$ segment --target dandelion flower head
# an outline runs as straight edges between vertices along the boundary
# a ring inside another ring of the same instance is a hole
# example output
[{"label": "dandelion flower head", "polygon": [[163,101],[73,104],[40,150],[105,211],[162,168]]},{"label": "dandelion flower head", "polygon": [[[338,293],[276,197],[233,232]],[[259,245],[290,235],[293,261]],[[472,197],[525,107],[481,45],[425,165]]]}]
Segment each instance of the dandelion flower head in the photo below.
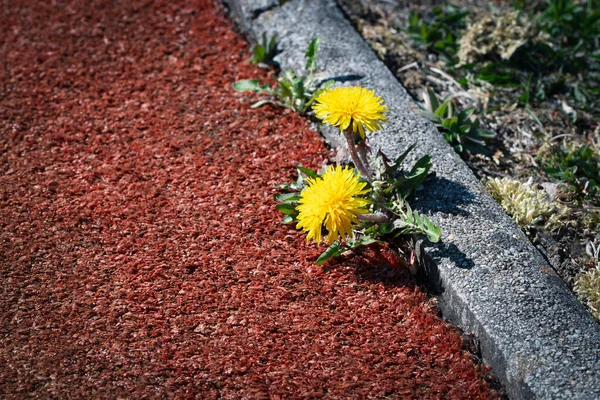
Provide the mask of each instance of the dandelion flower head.
[{"label": "dandelion flower head", "polygon": [[362,138],[365,139],[365,129],[372,132],[382,129],[382,122],[387,120],[383,113],[390,112],[380,96],[375,96],[375,92],[361,87],[340,87],[332,89],[328,89],[316,98],[316,103],[313,107],[318,118],[331,125],[337,126],[344,132],[352,123],[352,130],[359,133]]},{"label": "dandelion flower head", "polygon": [[320,178],[307,180],[307,186],[301,193],[298,207],[297,227],[307,234],[307,241],[313,240],[320,244],[322,227],[325,226],[327,233],[326,241],[330,244],[339,239],[346,239],[352,235],[352,226],[358,223],[357,215],[369,213],[365,206],[371,202],[358,196],[368,193],[370,189],[365,189],[366,183],[359,181],[359,177],[353,169],[331,166]]}]

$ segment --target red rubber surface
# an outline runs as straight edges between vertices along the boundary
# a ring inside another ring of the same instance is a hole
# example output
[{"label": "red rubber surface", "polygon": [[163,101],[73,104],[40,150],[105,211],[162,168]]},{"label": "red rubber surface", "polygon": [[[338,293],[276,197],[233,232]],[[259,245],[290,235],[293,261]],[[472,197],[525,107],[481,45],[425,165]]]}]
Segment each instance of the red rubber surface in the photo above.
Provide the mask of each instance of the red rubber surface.
[{"label": "red rubber surface", "polygon": [[495,398],[481,372],[462,348],[461,335],[437,318],[435,308],[410,278],[396,256],[384,249],[371,249],[320,268],[313,264],[320,250],[292,228],[281,225],[272,198],[275,184],[293,179],[296,162],[316,168],[329,156],[320,138],[300,116],[269,107],[253,110],[248,107],[255,97],[233,93],[231,82],[267,73],[246,63],[250,49],[211,2],[61,1],[0,0],[0,278],[0,398],[281,398],[319,396],[334,398]]}]

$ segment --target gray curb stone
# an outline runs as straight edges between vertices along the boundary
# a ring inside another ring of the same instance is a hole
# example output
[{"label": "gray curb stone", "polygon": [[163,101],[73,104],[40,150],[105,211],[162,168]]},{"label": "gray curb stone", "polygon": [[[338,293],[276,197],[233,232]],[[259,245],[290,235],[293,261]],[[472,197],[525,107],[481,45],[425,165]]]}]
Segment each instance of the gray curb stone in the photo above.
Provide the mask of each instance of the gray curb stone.
[{"label": "gray curb stone", "polygon": [[[418,115],[417,108],[405,90],[354,29],[333,0],[223,0],[235,23],[254,41],[266,32],[268,38],[276,34],[281,52],[279,59],[282,68],[303,72],[305,50],[311,39],[319,34],[321,43],[318,61],[320,79],[335,79],[341,84],[367,87],[383,97],[390,110],[389,121],[384,130],[370,137],[371,148],[380,149],[390,157],[396,157],[410,144],[418,142],[413,159],[425,154],[431,154],[437,176],[412,202],[417,209],[429,215],[443,230],[442,243],[435,245],[424,242],[418,253],[425,266],[427,278],[438,292],[439,306],[444,316],[477,338],[484,361],[489,364],[505,386],[509,397],[516,399],[600,399],[600,327],[520,230],[486,191],[462,160],[458,157],[432,124]],[[338,146],[337,129],[324,127],[321,132],[333,146]]]}]

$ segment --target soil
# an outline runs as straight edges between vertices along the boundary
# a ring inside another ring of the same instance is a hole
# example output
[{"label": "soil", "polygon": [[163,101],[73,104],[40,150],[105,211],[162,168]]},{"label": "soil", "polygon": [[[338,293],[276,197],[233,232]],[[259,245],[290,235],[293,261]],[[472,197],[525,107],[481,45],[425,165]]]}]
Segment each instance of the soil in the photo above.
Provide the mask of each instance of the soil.
[{"label": "soil", "polygon": [[274,184],[292,180],[297,162],[315,169],[331,157],[322,140],[299,115],[269,107],[249,109],[256,96],[236,94],[230,85],[236,80],[257,77],[270,80],[269,73],[245,62],[251,51],[210,0],[149,2],[1,0],[0,57],[0,231],[0,396],[4,399],[39,398],[384,398],[498,398],[502,393],[491,388],[488,369],[475,361],[460,333],[439,318],[433,301],[415,284],[402,259],[384,247],[370,247],[319,268],[313,263],[323,249],[307,242],[299,232],[282,224],[273,199]]},{"label": "soil", "polygon": [[[478,115],[484,127],[496,133],[497,137],[489,146],[492,150],[488,156],[465,154],[465,160],[478,178],[484,181],[488,178],[507,177],[525,182],[529,179],[539,187],[547,190],[549,197],[568,207],[569,213],[562,228],[549,230],[539,226],[532,227],[526,232],[536,246],[566,283],[571,287],[577,274],[594,266],[585,250],[586,243],[600,241],[598,230],[598,207],[582,207],[562,201],[559,187],[540,171],[536,158],[543,141],[541,137],[550,138],[555,143],[566,142],[574,136],[581,142],[600,140],[597,121],[590,114],[579,112],[577,123],[573,123],[563,111],[560,99],[549,99],[542,103],[530,105],[531,110],[543,123],[542,129],[529,112],[521,108],[503,108]],[[440,57],[415,44],[406,33],[409,12],[413,10],[428,19],[434,6],[441,6],[446,2],[439,0],[417,4],[402,1],[374,0],[338,0],[339,4],[359,31],[417,102],[423,102],[422,94],[428,88],[432,88],[440,98],[453,94],[460,109],[471,107],[483,108],[476,92],[466,90],[447,75],[439,74],[447,69],[445,61]],[[502,0],[489,2],[458,0],[450,3],[470,11],[471,15],[482,15],[489,13],[490,3],[499,8],[508,7],[510,2]],[[496,88],[494,94],[500,104],[504,98],[509,105],[508,93]]]}]

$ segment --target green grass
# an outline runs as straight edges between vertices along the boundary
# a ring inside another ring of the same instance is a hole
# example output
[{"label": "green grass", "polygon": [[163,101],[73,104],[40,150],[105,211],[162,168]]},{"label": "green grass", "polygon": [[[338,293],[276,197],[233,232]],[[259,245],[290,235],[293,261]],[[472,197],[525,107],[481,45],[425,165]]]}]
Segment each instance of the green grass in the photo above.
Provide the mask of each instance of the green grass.
[{"label": "green grass", "polygon": [[[496,87],[514,89],[513,103],[524,108],[557,96],[565,97],[569,105],[597,116],[600,104],[600,1],[547,0],[545,4],[532,9],[517,3],[513,12],[489,16],[486,23],[479,17],[470,16],[479,24],[471,34],[466,23],[469,13],[449,3],[433,9],[431,14],[424,16],[411,10],[407,32],[415,44],[444,57],[448,71],[463,85],[479,86],[483,84],[490,84]],[[489,46],[489,52],[480,55],[476,60],[464,57],[465,49],[461,52],[461,39],[465,35],[470,37],[462,44],[473,43],[474,52],[482,51],[482,47]],[[519,41],[514,53],[503,51],[512,41]],[[495,47],[492,42],[499,40],[507,42]],[[510,54],[509,58],[502,58],[502,54]],[[518,35],[519,28],[522,34]]]},{"label": "green grass", "polygon": [[558,145],[549,143],[543,146],[536,158],[542,170],[551,180],[564,184],[566,188],[565,193],[567,196],[566,201],[575,203],[580,206],[588,203],[593,206],[600,207],[600,195],[599,191],[600,179],[600,157],[596,149],[588,145],[579,145],[575,144],[567,145],[562,144]]},{"label": "green grass", "polygon": [[[593,136],[594,121],[600,119],[600,0],[548,0],[534,7],[526,2],[515,2],[512,10],[495,15],[475,16],[448,3],[424,16],[411,12],[407,32],[415,43],[445,57],[446,69],[465,89],[482,89],[490,95],[483,112],[502,110],[505,114],[516,107],[525,109],[539,125],[555,123],[556,118],[562,120],[568,137],[564,145],[545,145],[537,157],[541,173],[561,185],[565,195],[563,199],[578,206],[587,205],[600,206],[599,191],[600,180],[599,151],[585,138]],[[486,153],[486,140],[493,137],[481,127],[473,109],[458,111],[452,101],[426,100],[427,114],[459,153],[471,152]],[[541,107],[545,113],[539,117],[533,110]],[[466,21],[469,16],[474,22],[467,27]],[[546,136],[545,141],[550,142],[552,136]]]},{"label": "green grass", "polygon": [[409,15],[409,25],[407,29],[408,34],[414,42],[432,51],[445,57],[451,65],[456,62],[456,54],[458,50],[458,40],[461,31],[465,28],[468,11],[461,9],[448,3],[445,7],[433,7],[431,20],[427,21],[422,15],[412,10]]}]

